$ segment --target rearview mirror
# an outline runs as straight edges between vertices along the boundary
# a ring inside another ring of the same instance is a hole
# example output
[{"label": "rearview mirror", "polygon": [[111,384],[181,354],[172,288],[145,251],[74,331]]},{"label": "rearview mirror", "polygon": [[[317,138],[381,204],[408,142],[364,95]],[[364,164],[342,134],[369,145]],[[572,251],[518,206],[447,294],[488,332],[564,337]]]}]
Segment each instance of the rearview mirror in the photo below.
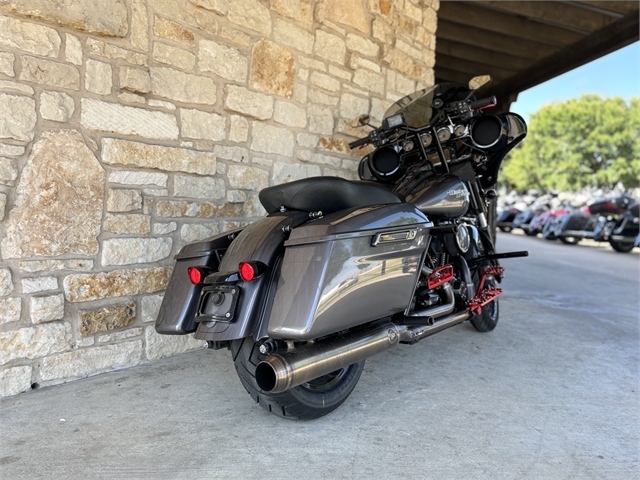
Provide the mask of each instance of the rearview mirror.
[{"label": "rearview mirror", "polygon": [[488,75],[484,75],[482,76],[478,76],[474,77],[470,80],[468,85],[470,90],[477,90],[483,86],[491,82],[492,80],[490,76]]},{"label": "rearview mirror", "polygon": [[364,126],[369,125],[370,121],[370,117],[368,114],[364,114],[359,116],[351,122],[351,127],[356,128],[362,126]]}]

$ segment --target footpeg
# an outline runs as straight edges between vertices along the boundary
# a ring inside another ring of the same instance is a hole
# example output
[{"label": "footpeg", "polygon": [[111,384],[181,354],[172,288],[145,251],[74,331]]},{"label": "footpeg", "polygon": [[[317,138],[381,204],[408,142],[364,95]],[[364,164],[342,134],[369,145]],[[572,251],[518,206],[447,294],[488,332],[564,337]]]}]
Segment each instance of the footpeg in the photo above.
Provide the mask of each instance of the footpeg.
[{"label": "footpeg", "polygon": [[467,304],[467,307],[476,315],[480,315],[482,312],[482,307],[499,297],[503,292],[501,288],[484,289],[484,284],[487,276],[494,276],[494,277],[503,275],[505,270],[504,267],[498,266],[491,266],[493,267],[488,267],[482,270],[479,284],[474,299]]},{"label": "footpeg", "polygon": [[427,286],[430,290],[442,285],[450,281],[454,278],[454,271],[453,266],[449,264],[437,268],[430,273],[427,277]]}]

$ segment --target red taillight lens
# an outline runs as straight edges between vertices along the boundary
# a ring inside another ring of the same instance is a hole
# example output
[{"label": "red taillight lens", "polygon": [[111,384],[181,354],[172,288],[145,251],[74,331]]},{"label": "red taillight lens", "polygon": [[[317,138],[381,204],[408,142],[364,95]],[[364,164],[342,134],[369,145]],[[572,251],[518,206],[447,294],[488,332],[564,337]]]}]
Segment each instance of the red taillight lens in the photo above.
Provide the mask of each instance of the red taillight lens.
[{"label": "red taillight lens", "polygon": [[249,263],[241,262],[239,265],[239,274],[242,280],[248,282],[254,279],[256,272],[253,266]]},{"label": "red taillight lens", "polygon": [[198,268],[194,267],[189,267],[188,269],[188,273],[190,281],[195,285],[199,284],[203,281],[204,277],[202,272]]}]

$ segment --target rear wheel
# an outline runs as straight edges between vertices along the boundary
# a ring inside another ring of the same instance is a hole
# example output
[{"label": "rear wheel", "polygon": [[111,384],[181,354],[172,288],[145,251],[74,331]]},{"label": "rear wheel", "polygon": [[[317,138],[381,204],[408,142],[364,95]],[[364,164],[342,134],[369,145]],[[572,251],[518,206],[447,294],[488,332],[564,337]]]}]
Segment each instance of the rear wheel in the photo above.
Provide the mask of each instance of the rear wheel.
[{"label": "rear wheel", "polygon": [[508,226],[499,226],[499,229],[503,232],[508,233],[512,231],[512,227]]},{"label": "rear wheel", "polygon": [[574,245],[579,243],[581,239],[578,237],[565,237],[561,236],[560,238],[559,236],[560,241],[564,244],[570,245]]},{"label": "rear wheel", "polygon": [[625,253],[627,253],[631,251],[634,247],[634,241],[627,242],[623,242],[612,240],[610,238],[609,242],[612,248],[618,252]]},{"label": "rear wheel", "polygon": [[318,418],[329,413],[337,408],[346,400],[353,390],[359,379],[365,364],[364,360],[281,393],[271,393],[263,391],[258,385],[255,377],[256,367],[266,356],[259,353],[259,344],[251,338],[245,338],[231,342],[231,350],[235,367],[238,375],[244,387],[257,404],[269,412],[282,418],[308,420]]}]

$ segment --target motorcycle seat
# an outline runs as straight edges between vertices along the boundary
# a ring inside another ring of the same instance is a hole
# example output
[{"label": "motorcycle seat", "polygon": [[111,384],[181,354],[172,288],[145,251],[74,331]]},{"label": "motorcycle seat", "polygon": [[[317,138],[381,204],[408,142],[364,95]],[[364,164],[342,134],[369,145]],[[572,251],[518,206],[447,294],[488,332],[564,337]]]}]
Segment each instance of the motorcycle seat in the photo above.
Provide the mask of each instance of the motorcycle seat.
[{"label": "motorcycle seat", "polygon": [[402,203],[399,197],[383,186],[374,182],[358,181],[351,181],[337,177],[313,177],[295,181],[263,189],[259,194],[259,198],[266,211],[270,214],[280,211],[281,206],[290,210],[313,211],[321,211],[326,215],[343,209],[387,204]]}]

